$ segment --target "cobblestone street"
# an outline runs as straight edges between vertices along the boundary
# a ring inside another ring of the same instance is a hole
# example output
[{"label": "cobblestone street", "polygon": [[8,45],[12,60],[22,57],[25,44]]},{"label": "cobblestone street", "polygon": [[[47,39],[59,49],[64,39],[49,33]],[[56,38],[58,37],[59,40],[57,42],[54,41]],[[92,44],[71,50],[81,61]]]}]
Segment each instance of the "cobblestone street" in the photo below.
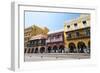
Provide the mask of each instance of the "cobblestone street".
[{"label": "cobblestone street", "polygon": [[24,59],[26,62],[31,61],[37,61],[50,60],[57,60],[70,59],[89,59],[90,57],[90,55],[86,53],[64,53],[66,54],[58,53],[44,53],[42,54],[25,54],[25,58]]}]

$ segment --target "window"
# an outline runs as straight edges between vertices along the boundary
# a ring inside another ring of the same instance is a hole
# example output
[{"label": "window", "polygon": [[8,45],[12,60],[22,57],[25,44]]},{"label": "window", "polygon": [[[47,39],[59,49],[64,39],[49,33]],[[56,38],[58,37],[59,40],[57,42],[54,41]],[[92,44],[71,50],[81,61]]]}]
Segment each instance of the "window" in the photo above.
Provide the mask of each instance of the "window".
[{"label": "window", "polygon": [[79,32],[76,32],[76,37],[79,37]]},{"label": "window", "polygon": [[34,40],[34,46],[38,45],[37,44],[37,40]]},{"label": "window", "polygon": [[57,33],[56,38],[60,38],[60,34],[58,34]]},{"label": "window", "polygon": [[32,44],[32,41],[30,41],[30,44]]},{"label": "window", "polygon": [[38,40],[38,44],[41,45],[42,41],[43,40]]},{"label": "window", "polygon": [[70,25],[67,25],[67,28],[70,28]]},{"label": "window", "polygon": [[53,35],[51,35],[51,39],[54,39],[55,36]]},{"label": "window", "polygon": [[84,24],[88,23],[86,21],[82,21],[83,25]]},{"label": "window", "polygon": [[90,30],[85,30],[85,34],[88,36],[90,36]]},{"label": "window", "polygon": [[41,40],[41,45],[45,45],[46,44],[46,40],[44,39]]},{"label": "window", "polygon": [[34,41],[32,41],[33,46],[34,45]]},{"label": "window", "polygon": [[74,26],[77,27],[77,23],[75,23]]},{"label": "window", "polygon": [[67,38],[71,38],[71,33],[68,33],[67,36]]}]

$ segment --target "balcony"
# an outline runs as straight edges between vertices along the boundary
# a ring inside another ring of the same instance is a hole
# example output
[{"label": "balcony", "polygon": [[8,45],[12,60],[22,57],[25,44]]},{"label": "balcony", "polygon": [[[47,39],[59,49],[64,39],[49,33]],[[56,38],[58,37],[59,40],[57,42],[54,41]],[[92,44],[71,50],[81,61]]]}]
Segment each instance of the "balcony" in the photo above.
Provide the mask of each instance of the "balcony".
[{"label": "balcony", "polygon": [[59,38],[54,37],[54,38],[46,40],[47,43],[49,43],[52,42],[50,43],[54,42],[58,42],[63,41],[63,37],[59,37]]},{"label": "balcony", "polygon": [[47,44],[48,43],[52,41],[49,39],[46,40]]},{"label": "balcony", "polygon": [[67,40],[79,39],[85,38],[89,38],[90,36],[90,34],[86,35],[87,34],[79,34],[79,36],[77,36],[74,34],[72,35],[70,36],[72,37],[67,37]]},{"label": "balcony", "polygon": [[44,40],[36,40],[32,41],[29,41],[29,44],[26,46],[33,47],[38,46],[42,46],[46,45],[46,41]]}]

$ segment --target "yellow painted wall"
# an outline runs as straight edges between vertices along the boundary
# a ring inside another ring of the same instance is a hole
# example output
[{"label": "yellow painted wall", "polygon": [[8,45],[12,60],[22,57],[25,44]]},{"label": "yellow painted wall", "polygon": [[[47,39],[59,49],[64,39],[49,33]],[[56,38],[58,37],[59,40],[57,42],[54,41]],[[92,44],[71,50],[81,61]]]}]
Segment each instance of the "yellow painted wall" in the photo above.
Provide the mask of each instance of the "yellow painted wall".
[{"label": "yellow painted wall", "polygon": [[[69,32],[73,30],[74,30],[78,29],[76,30],[83,28],[90,27],[90,15],[88,15],[84,17],[84,15],[80,15],[80,17],[71,21],[67,23],[64,23],[65,28],[64,26],[64,32]],[[84,42],[87,47],[88,45],[89,40],[90,42],[90,38],[86,38],[76,39],[69,40],[65,39],[68,38],[66,36],[68,35],[64,33],[64,42],[67,42],[65,44],[66,46],[64,47],[68,48],[69,43],[73,42],[77,48],[78,41],[79,43],[80,41]],[[84,21],[85,19],[87,24],[85,25],[81,22]],[[77,28],[75,28],[74,23],[77,23]],[[66,28],[68,24],[69,26],[70,24],[70,28]],[[80,30],[79,32],[81,32]],[[74,33],[74,32],[73,31],[73,33]]]},{"label": "yellow painted wall", "polygon": [[77,39],[71,40],[67,42],[67,48],[69,48],[69,43],[74,43],[77,48],[78,42],[84,42],[87,47],[88,45],[89,40],[90,42],[90,38],[85,38],[81,39]]},{"label": "yellow painted wall", "polygon": [[[71,21],[67,23],[64,24],[69,25],[70,25],[70,28],[66,28],[67,31],[69,31],[82,28],[89,27],[90,27],[90,15],[83,17],[80,15],[80,17]],[[81,22],[83,21],[86,20],[87,24],[85,25]],[[74,27],[74,23],[77,23],[77,27]]]}]

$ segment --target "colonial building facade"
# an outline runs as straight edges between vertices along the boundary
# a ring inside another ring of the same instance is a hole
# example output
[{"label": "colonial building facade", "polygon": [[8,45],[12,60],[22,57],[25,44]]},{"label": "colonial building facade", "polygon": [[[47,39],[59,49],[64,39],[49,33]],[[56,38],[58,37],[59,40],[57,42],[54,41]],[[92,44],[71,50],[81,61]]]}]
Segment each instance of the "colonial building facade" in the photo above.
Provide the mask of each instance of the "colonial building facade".
[{"label": "colonial building facade", "polygon": [[[43,49],[44,51],[44,46],[46,45],[47,33],[49,32],[48,28],[42,26],[32,25],[32,26],[25,29],[24,32],[24,48],[25,48],[24,52],[27,53],[37,53],[42,52],[40,53],[44,52]],[[43,50],[39,51],[40,49],[41,47]]]},{"label": "colonial building facade", "polygon": [[28,42],[27,47],[25,47],[25,53],[64,53],[65,52],[64,48],[65,50],[64,42],[64,38],[62,37],[64,37],[63,33],[65,32],[61,31],[60,32],[56,32],[48,33],[48,36],[46,35],[41,34],[31,37],[29,41]]},{"label": "colonial building facade", "polygon": [[87,52],[90,53],[90,15],[88,14],[89,15],[83,14],[85,15],[80,15],[80,17],[76,19],[69,21],[71,22],[65,23],[65,28],[67,29],[63,30],[66,32],[66,36],[65,39],[66,37],[67,46],[66,46],[69,50],[69,52],[73,53],[78,52],[79,53],[83,53]]},{"label": "colonial building facade", "polygon": [[46,42],[47,36],[45,35],[40,34],[32,37],[31,38],[28,42],[27,47],[24,49],[27,50],[27,53],[42,53],[46,52],[46,48],[45,50],[46,46]]},{"label": "colonial building facade", "polygon": [[40,27],[36,25],[32,25],[32,26],[24,29],[24,38],[25,46],[27,46],[27,42],[31,39],[31,37],[41,34],[46,35],[46,37],[48,32],[49,32],[48,28],[41,26]]},{"label": "colonial building facade", "polygon": [[54,32],[49,32],[49,29],[45,27],[42,27],[42,28],[36,25],[34,25],[30,27],[25,29],[24,35],[25,43],[24,42],[25,51],[23,52],[28,53],[90,53],[90,15],[88,14],[81,14],[83,15],[79,15],[81,16],[77,18],[68,22],[65,22],[64,25],[64,30],[58,31],[58,30]]},{"label": "colonial building facade", "polygon": [[57,32],[48,33],[48,36],[47,41],[46,39],[48,53],[64,53],[65,52],[64,48],[65,50],[64,41],[64,31],[55,31]]}]

